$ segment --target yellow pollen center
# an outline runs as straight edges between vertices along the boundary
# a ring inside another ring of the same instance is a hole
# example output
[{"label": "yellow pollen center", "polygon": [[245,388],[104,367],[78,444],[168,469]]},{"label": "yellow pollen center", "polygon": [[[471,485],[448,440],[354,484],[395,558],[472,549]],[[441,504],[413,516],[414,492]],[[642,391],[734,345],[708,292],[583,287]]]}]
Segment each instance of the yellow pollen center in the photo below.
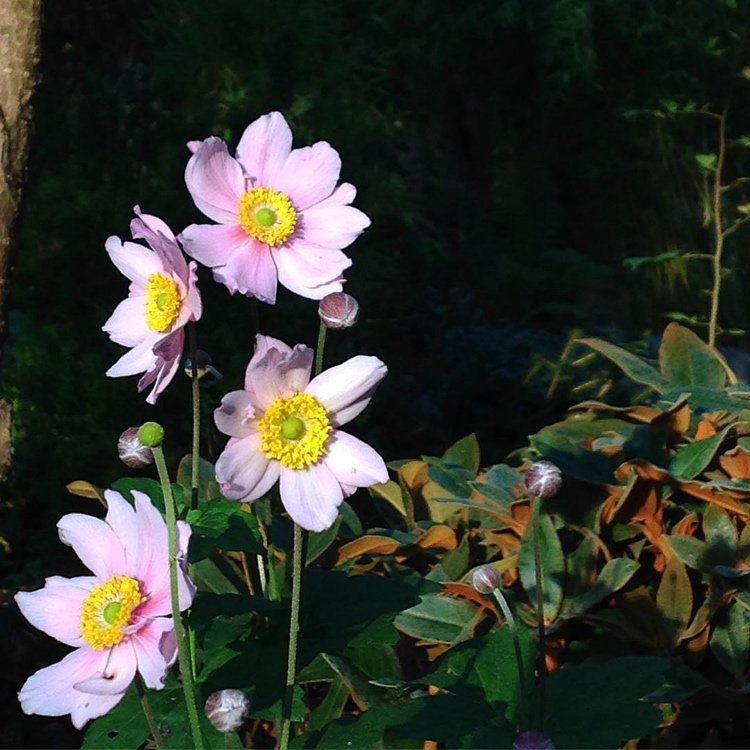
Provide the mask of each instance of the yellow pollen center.
[{"label": "yellow pollen center", "polygon": [[124,628],[129,625],[134,610],[147,600],[141,592],[139,581],[127,576],[115,575],[105,582],[93,588],[83,603],[80,620],[81,637],[92,649],[101,650],[117,645],[124,637]]},{"label": "yellow pollen center", "polygon": [[179,316],[181,305],[181,299],[179,290],[175,281],[163,274],[155,273],[149,276],[146,286],[146,293],[145,316],[148,327],[153,331],[161,333],[169,330]]},{"label": "yellow pollen center", "polygon": [[312,396],[304,393],[297,393],[288,397],[280,397],[274,400],[258,423],[261,438],[260,447],[265,456],[270,459],[279,461],[283,467],[299,470],[317,462],[324,453],[331,430],[327,412]]},{"label": "yellow pollen center", "polygon": [[290,200],[286,195],[271,188],[257,187],[243,194],[239,201],[238,212],[239,223],[247,234],[253,238],[265,244],[275,247],[281,245],[289,239],[295,230],[297,219],[297,213]]}]

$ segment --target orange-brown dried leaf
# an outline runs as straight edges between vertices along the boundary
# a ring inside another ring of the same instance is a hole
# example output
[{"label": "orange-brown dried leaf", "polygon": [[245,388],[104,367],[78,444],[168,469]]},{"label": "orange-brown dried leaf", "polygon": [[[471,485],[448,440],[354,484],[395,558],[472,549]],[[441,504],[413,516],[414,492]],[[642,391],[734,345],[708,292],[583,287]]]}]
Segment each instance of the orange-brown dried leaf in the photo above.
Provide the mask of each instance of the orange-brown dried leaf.
[{"label": "orange-brown dried leaf", "polygon": [[676,535],[694,535],[699,527],[698,521],[695,513],[691,512],[682,517],[671,529],[671,534]]},{"label": "orange-brown dried leaf", "polygon": [[710,419],[704,417],[697,426],[695,434],[695,440],[698,441],[712,436],[716,434],[717,430],[715,426]]},{"label": "orange-brown dried leaf", "polygon": [[452,551],[458,547],[458,542],[455,532],[447,526],[443,525],[435,525],[429,529],[417,540],[416,545],[423,549],[442,549],[448,551]]},{"label": "orange-brown dried leaf", "polygon": [[750,479],[750,452],[739,446],[719,456],[719,464],[722,470],[732,479]]},{"label": "orange-brown dried leaf", "polygon": [[400,466],[398,472],[404,483],[412,492],[416,492],[429,481],[428,472],[428,466],[426,462],[419,460],[411,460]]},{"label": "orange-brown dried leaf", "polygon": [[464,599],[469,601],[477,606],[487,614],[492,614],[496,619],[500,619],[500,614],[490,599],[477,591],[470,585],[464,583],[454,582],[447,582],[443,584],[442,595]]},{"label": "orange-brown dried leaf", "polygon": [[382,554],[392,554],[400,547],[397,541],[389,537],[374,535],[366,535],[346,544],[342,545],[338,550],[337,565],[353,560],[363,555]]}]

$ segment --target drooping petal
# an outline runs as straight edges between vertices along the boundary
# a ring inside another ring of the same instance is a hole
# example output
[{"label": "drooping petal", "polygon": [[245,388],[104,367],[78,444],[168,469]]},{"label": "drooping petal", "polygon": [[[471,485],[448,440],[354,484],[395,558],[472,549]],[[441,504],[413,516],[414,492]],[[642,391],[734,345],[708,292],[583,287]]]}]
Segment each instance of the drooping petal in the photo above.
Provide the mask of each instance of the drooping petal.
[{"label": "drooping petal", "polygon": [[74,683],[74,688],[79,691],[96,695],[124,695],[134,678],[137,666],[136,655],[131,638],[126,638],[108,651],[108,657],[102,669],[85,678]]},{"label": "drooping petal", "polygon": [[388,474],[386,466],[381,456],[371,447],[362,441],[344,432],[335,430],[328,443],[325,456],[322,460],[342,485],[353,488],[360,487],[367,487],[388,481]]},{"label": "drooping petal", "polygon": [[18,695],[22,710],[27,714],[35,714],[47,716],[59,716],[70,714],[74,725],[80,729],[90,719],[103,715],[113,708],[121,699],[125,693],[118,696],[98,696],[76,690],[73,685],[104,669],[108,655],[107,651],[95,651],[89,648],[80,648],[69,654],[61,661],[37,671],[27,679]]},{"label": "drooping petal", "polygon": [[341,160],[338,153],[326,142],[317,142],[311,146],[292,150],[278,174],[274,177],[272,187],[286,194],[298,210],[303,211],[330,196],[334,190],[339,178],[341,167]]},{"label": "drooping petal", "polygon": [[320,462],[301,470],[281,469],[280,476],[280,491],[282,503],[293,520],[308,531],[320,532],[330,527],[336,519],[339,507],[343,499],[343,493],[339,482],[327,466]]},{"label": "drooping petal", "polygon": [[105,247],[113,263],[119,271],[139,287],[145,287],[149,277],[153,274],[162,272],[163,267],[161,262],[156,254],[144,246],[131,242],[122,243],[118,237],[112,236],[105,241]]},{"label": "drooping petal", "polygon": [[340,206],[324,207],[314,206],[304,212],[302,219],[303,223],[303,236],[305,241],[322,247],[341,250],[351,244],[371,223],[369,218],[360,210],[351,206]]},{"label": "drooping petal", "polygon": [[304,345],[298,344],[291,350],[283,350],[270,347],[260,359],[253,357],[248,366],[245,378],[245,389],[249,394],[254,407],[264,410],[279,396],[287,396],[296,391],[303,391],[309,381],[314,352]]},{"label": "drooping petal", "polygon": [[156,357],[153,352],[153,347],[160,335],[149,331],[149,335],[138,344],[127,352],[108,369],[105,374],[109,377],[122,377],[137,374],[152,369],[156,363]]},{"label": "drooping petal", "polygon": [[107,505],[107,512],[105,520],[118,539],[124,551],[126,566],[118,572],[132,576],[137,573],[137,564],[139,559],[140,541],[140,535],[133,506],[118,492],[111,490],[106,490],[104,494]]},{"label": "drooping petal", "polygon": [[188,268],[187,294],[183,302],[183,308],[188,314],[188,321],[199,321],[202,315],[202,299],[197,288],[197,265],[194,261],[190,261]]},{"label": "drooping petal", "polygon": [[216,137],[208,137],[198,148],[188,161],[185,173],[185,179],[188,190],[199,210],[214,221],[224,224],[236,224],[237,219],[238,201],[245,191],[245,181],[241,167],[235,159],[229,155],[226,145],[222,140]]},{"label": "drooping petal", "polygon": [[234,252],[250,246],[250,238],[238,223],[223,225],[191,224],[179,235],[186,253],[200,263],[210,268],[214,268],[224,265]]},{"label": "drooping petal", "polygon": [[272,254],[276,264],[279,282],[291,291],[309,299],[321,299],[328,294],[343,290],[343,273],[353,262],[340,251],[313,245],[298,237],[290,245],[272,249]]},{"label": "drooping petal", "polygon": [[231,437],[240,438],[249,436],[256,429],[249,425],[255,416],[255,412],[251,404],[250,396],[245,390],[230,392],[223,397],[220,405],[214,412],[214,418],[217,428],[223,433]]},{"label": "drooping petal", "polygon": [[229,499],[250,502],[262,496],[274,485],[279,475],[279,464],[269,460],[260,449],[260,435],[256,433],[244,438],[230,440],[216,463],[216,479],[220,483],[222,494]]},{"label": "drooping petal", "polygon": [[107,333],[112,341],[123,346],[134,347],[151,334],[146,321],[145,314],[146,298],[142,294],[128,297],[118,304],[110,317],[101,329]]},{"label": "drooping petal", "polygon": [[[131,637],[132,644],[137,660],[138,671],[142,677],[147,687],[154,689],[160,689],[164,687],[164,681],[169,667],[176,657],[176,641],[174,641],[174,627],[171,619],[158,617],[152,620]],[[164,648],[165,643],[169,646],[171,641],[171,648]]]},{"label": "drooping petal", "polygon": [[226,260],[225,264],[214,269],[214,278],[221,283],[225,284],[231,293],[239,292],[247,296],[255,297],[264,302],[274,304],[276,299],[277,277],[277,271],[269,247],[255,240],[251,241],[234,250]]},{"label": "drooping petal", "polygon": [[142,213],[139,206],[134,206],[136,218],[132,220],[130,226],[133,239],[145,239],[160,258],[165,269],[175,271],[180,278],[184,280],[186,275],[186,263],[172,231],[164,221],[155,216]]},{"label": "drooping petal", "polygon": [[376,387],[387,373],[387,366],[377,357],[358,355],[339,365],[326,370],[313,379],[304,391],[315,397],[327,411],[333,427],[337,427],[347,423],[361,413],[370,401]]},{"label": "drooping petal", "polygon": [[143,391],[153,383],[153,387],[146,399],[147,403],[155,404],[158,397],[166,388],[175,376],[180,362],[184,346],[184,328],[179,328],[158,342],[153,350],[156,360],[154,368],[141,378],[138,384],[138,392]]},{"label": "drooping petal", "polygon": [[78,647],[84,643],[80,635],[80,621],[82,604],[97,581],[96,577],[81,577],[71,579],[55,576],[46,579],[44,588],[31,592],[18,592],[14,598],[22,614],[33,626],[66,645]]},{"label": "drooping petal", "polygon": [[122,543],[107,522],[87,515],[74,513],[63,516],[57,524],[61,540],[71,546],[84,565],[96,575],[101,581],[105,581],[115,574],[120,574],[127,570],[127,561]]},{"label": "drooping petal", "polygon": [[284,165],[291,152],[292,133],[283,115],[278,112],[272,112],[258,118],[245,129],[237,148],[237,157],[247,176],[253,180],[253,186],[272,186],[271,182]]}]

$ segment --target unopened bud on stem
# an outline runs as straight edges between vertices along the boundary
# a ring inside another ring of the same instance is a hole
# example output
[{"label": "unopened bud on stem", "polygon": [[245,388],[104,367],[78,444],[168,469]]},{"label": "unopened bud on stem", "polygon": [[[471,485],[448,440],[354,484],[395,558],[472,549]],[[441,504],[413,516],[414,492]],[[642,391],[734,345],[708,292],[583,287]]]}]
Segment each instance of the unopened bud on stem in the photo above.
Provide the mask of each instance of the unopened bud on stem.
[{"label": "unopened bud on stem", "polygon": [[138,429],[137,436],[138,440],[145,446],[152,448],[160,446],[163,441],[165,434],[163,427],[159,424],[155,422],[146,422]]},{"label": "unopened bud on stem", "polygon": [[343,329],[351,327],[356,324],[359,314],[359,304],[355,298],[343,292],[334,292],[324,297],[320,302],[318,311],[321,322],[329,329]]},{"label": "unopened bud on stem", "polygon": [[145,467],[153,463],[153,455],[150,449],[141,442],[138,438],[139,429],[135,427],[130,427],[123,432],[119,438],[117,446],[119,458],[128,466],[136,469]]},{"label": "unopened bud on stem", "polygon": [[500,585],[500,577],[493,567],[486,565],[475,570],[472,576],[472,585],[479,593],[490,594]]},{"label": "unopened bud on stem", "polygon": [[205,713],[210,722],[218,731],[226,734],[237,731],[243,724],[249,712],[250,704],[248,697],[241,691],[237,689],[224,689],[211,694],[206,701],[204,708]]},{"label": "unopened bud on stem", "polygon": [[536,496],[545,499],[550,498],[557,494],[562,483],[562,478],[560,469],[554,464],[547,460],[541,460],[533,463],[524,476],[524,482],[527,489]]}]

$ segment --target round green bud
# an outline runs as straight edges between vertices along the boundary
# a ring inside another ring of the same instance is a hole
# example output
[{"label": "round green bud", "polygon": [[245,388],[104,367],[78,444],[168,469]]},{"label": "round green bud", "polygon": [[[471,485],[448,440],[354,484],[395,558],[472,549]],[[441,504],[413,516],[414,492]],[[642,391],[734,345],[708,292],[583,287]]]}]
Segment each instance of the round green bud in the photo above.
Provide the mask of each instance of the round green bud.
[{"label": "round green bud", "polygon": [[137,436],[141,443],[146,446],[151,448],[158,447],[163,441],[165,434],[163,427],[159,424],[155,422],[145,422],[138,430]]}]

